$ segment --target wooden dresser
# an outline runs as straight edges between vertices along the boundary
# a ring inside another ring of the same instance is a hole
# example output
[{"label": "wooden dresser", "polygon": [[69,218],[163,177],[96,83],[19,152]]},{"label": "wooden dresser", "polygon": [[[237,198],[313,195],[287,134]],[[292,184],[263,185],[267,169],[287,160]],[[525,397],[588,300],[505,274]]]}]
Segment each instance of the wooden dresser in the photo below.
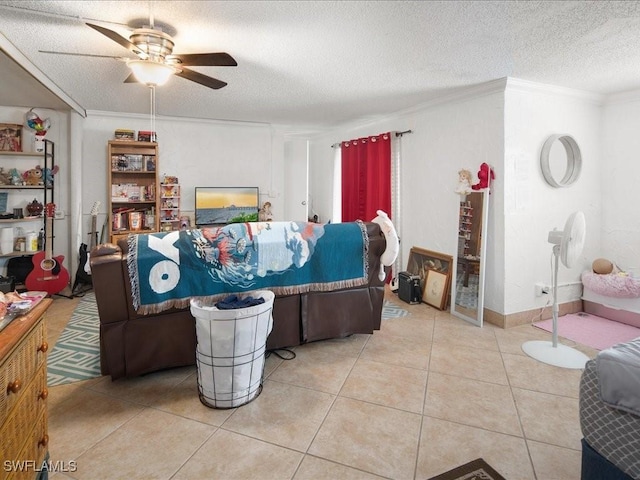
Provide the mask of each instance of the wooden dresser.
[{"label": "wooden dresser", "polygon": [[14,320],[0,332],[0,462],[0,479],[28,479],[32,480],[40,475],[40,471],[48,451],[47,418],[47,351],[45,313],[53,300],[44,298],[31,312]]}]

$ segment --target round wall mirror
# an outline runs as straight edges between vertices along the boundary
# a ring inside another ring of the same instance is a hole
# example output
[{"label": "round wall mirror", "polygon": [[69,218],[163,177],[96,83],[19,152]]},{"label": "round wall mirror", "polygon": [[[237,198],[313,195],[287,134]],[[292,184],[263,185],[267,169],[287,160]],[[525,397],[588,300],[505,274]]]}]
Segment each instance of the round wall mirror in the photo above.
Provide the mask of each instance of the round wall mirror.
[{"label": "round wall mirror", "polygon": [[576,181],[580,174],[582,161],[580,150],[576,141],[570,135],[551,135],[545,142],[542,149],[540,160],[542,172],[545,179],[548,184],[554,187],[567,187]]}]

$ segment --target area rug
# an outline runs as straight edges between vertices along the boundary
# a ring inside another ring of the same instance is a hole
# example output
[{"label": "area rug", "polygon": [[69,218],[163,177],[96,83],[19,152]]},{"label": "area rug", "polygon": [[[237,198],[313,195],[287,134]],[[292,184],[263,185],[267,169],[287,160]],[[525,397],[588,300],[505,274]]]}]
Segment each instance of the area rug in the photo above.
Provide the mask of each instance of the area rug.
[{"label": "area rug", "polygon": [[100,376],[99,342],[99,317],[94,293],[90,292],[80,299],[68,323],[48,357],[47,374],[47,382],[50,387],[93,378]]},{"label": "area rug", "polygon": [[387,319],[398,318],[403,317],[408,315],[409,313],[408,311],[393,303],[387,300],[385,300],[383,304],[382,315],[383,320]]},{"label": "area rug", "polygon": [[[632,340],[640,336],[640,329],[626,324],[610,320],[590,314],[580,312],[578,313],[565,315],[558,318],[558,335],[562,337],[596,349],[601,350],[608,348],[616,344]],[[552,319],[533,323],[534,326],[552,333]]]},{"label": "area rug", "polygon": [[481,458],[479,458],[468,463],[431,478],[428,480],[507,480],[497,472]]}]

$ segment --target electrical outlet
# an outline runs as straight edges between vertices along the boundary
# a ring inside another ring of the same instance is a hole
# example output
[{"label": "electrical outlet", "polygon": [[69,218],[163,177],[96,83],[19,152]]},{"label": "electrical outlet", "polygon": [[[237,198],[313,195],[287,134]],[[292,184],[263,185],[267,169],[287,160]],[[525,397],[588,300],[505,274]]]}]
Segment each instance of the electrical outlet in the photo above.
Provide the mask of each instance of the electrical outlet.
[{"label": "electrical outlet", "polygon": [[541,282],[537,282],[535,285],[535,295],[539,297],[543,295],[544,294],[548,294],[550,290],[549,286]]},{"label": "electrical outlet", "polygon": [[56,210],[54,216],[55,219],[63,219],[65,215],[65,212],[62,210]]}]

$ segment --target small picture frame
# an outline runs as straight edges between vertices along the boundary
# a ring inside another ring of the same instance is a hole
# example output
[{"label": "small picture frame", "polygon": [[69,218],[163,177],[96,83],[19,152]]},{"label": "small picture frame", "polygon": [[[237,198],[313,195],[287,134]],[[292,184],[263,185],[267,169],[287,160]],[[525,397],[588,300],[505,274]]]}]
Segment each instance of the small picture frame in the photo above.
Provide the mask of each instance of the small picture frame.
[{"label": "small picture frame", "polygon": [[423,291],[422,298],[423,302],[442,310],[446,309],[447,303],[448,282],[449,278],[448,275],[434,270],[428,270]]},{"label": "small picture frame", "polygon": [[22,152],[22,145],[21,141],[22,137],[22,125],[18,124],[12,124],[0,123],[0,151],[11,152]]},{"label": "small picture frame", "polygon": [[410,250],[409,258],[406,270],[411,274],[419,276],[420,280],[421,290],[424,294],[427,282],[427,277],[431,271],[446,276],[446,282],[444,283],[443,302],[434,305],[426,301],[423,294],[423,301],[442,310],[446,309],[449,300],[451,279],[453,260],[453,256],[429,250],[413,246]]}]

